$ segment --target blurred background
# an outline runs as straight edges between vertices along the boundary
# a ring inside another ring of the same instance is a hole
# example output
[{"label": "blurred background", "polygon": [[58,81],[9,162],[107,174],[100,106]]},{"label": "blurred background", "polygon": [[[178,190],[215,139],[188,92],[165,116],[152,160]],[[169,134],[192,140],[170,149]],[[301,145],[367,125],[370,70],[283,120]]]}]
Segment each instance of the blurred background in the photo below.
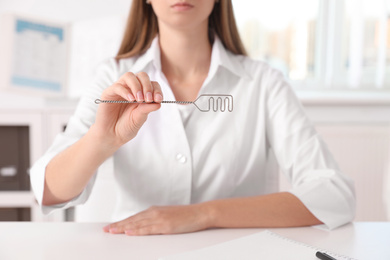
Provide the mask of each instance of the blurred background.
[{"label": "blurred background", "polygon": [[309,88],[356,89],[369,90],[390,88],[390,2],[385,0],[347,0],[337,1],[303,0],[287,1],[278,0],[270,2],[260,1],[239,1],[235,5],[238,22],[245,43],[252,57],[266,60],[284,72],[287,77],[291,79],[296,87]]},{"label": "blurred background", "polygon": [[[318,131],[323,137],[345,173],[355,179],[358,202],[356,221],[389,221],[390,214],[390,0],[251,0],[232,0],[238,27],[245,46],[252,58],[266,61],[276,68],[282,71],[293,87]],[[115,56],[120,43],[131,0],[1,0],[0,6],[0,221],[110,221],[112,212],[116,204],[116,188],[113,180],[112,163],[109,159],[99,170],[97,180],[90,199],[85,205],[47,216],[41,214],[29,186],[28,169],[48,148],[56,135],[65,129],[68,120],[85,88],[92,84],[96,67],[105,59]],[[280,173],[280,190],[289,190],[289,184]]]}]

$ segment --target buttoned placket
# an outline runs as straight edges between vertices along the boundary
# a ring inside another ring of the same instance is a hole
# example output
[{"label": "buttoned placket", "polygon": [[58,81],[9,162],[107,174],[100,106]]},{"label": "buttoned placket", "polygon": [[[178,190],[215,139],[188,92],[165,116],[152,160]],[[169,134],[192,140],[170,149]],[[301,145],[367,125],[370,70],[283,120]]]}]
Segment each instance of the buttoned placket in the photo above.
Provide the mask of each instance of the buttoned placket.
[{"label": "buttoned placket", "polygon": [[[168,174],[170,181],[170,202],[174,205],[180,205],[189,204],[191,200],[192,178],[193,172],[191,150],[177,105],[166,104],[165,110],[169,110],[169,117],[166,119],[171,121],[164,123],[171,125],[172,131],[169,131],[169,136],[167,136],[167,140],[169,140],[171,148],[169,159],[170,170]],[[167,80],[160,70],[156,70],[156,79],[159,83],[162,89],[164,97],[164,100],[175,100],[174,95],[170,88]]]},{"label": "buttoned placket", "polygon": [[[174,131],[171,132],[172,147],[174,156],[174,163],[170,164],[174,166],[171,172],[171,202],[175,204],[191,204],[192,185],[193,173],[192,154],[188,138],[182,122],[182,119],[177,105],[171,107],[172,117],[171,119]],[[165,100],[175,100],[174,95],[165,76],[161,71],[160,63],[157,66],[156,77],[162,88]],[[218,63],[212,59],[208,75],[200,88],[199,95],[205,93],[204,91],[208,88],[210,83],[217,72],[218,68]],[[200,111],[194,111],[195,113]]]}]

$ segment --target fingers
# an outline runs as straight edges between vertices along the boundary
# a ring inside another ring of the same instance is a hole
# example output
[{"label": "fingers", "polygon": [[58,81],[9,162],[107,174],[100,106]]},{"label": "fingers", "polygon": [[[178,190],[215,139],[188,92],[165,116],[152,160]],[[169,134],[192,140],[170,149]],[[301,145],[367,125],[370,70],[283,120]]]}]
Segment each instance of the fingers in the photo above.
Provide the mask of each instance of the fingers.
[{"label": "fingers", "polygon": [[143,212],[141,212],[137,214],[122,220],[108,225],[103,228],[104,231],[107,232],[115,233],[119,231],[122,231],[123,233],[123,226],[130,222],[135,222],[135,221],[143,219],[144,217],[142,216]]},{"label": "fingers", "polygon": [[155,98],[150,102],[155,102],[158,104],[146,104],[148,105],[143,104],[138,107],[139,110],[144,116],[150,113],[150,112],[158,110],[161,106],[161,104],[159,104],[163,101],[163,97],[160,85],[156,82],[155,81],[151,81],[152,88],[153,90],[153,94],[150,94]]},{"label": "fingers", "polygon": [[150,220],[148,219],[142,219],[137,221],[131,220],[130,221],[130,218],[123,220],[123,221],[111,224],[103,228],[104,231],[107,232],[114,234],[119,234],[123,233],[127,230],[134,230],[150,225]]},{"label": "fingers", "polygon": [[129,229],[125,230],[125,234],[127,235],[134,236],[138,236],[153,235],[162,234],[162,233],[157,231],[159,230],[156,225],[151,225],[149,226],[142,227],[135,229]]},{"label": "fingers", "polygon": [[140,223],[145,223],[140,221],[142,221],[149,218],[149,211],[147,210],[144,211],[140,212],[139,213],[127,218],[122,220],[108,225],[103,228],[103,229],[105,232],[116,233],[123,233],[125,229],[123,228],[129,225],[132,225],[137,222]]},{"label": "fingers", "polygon": [[162,91],[160,86],[156,81],[152,81],[152,85],[154,90],[153,97],[154,95],[154,101],[158,103],[161,103],[159,102],[163,101],[163,96]]},{"label": "fingers", "polygon": [[161,230],[156,228],[157,226],[154,220],[150,219],[143,219],[136,221],[130,221],[129,219],[125,219],[127,220],[123,221],[109,225],[103,228],[103,229],[106,233],[117,234],[121,234],[125,233],[127,235],[142,235],[157,234],[161,234]]},{"label": "fingers", "polygon": [[131,222],[123,226],[123,230],[126,235],[142,235],[157,234],[161,234],[157,228],[156,229],[156,224],[155,220],[149,219],[145,219],[135,222]]},{"label": "fingers", "polygon": [[142,102],[144,101],[148,103],[155,102],[160,103],[163,99],[163,97],[160,85],[156,81],[151,81],[147,73],[143,72],[138,72],[140,73],[135,74],[131,72],[127,72],[117,81],[128,88],[129,88],[132,96],[138,102]]},{"label": "fingers", "polygon": [[152,102],[153,102],[153,86],[147,73],[143,72],[139,72],[136,76],[141,85],[142,85],[143,91],[142,93],[144,97],[144,100],[149,103]]},{"label": "fingers", "polygon": [[163,232],[164,228],[161,227],[164,225],[155,223],[153,220],[149,219],[145,219],[135,222],[129,222],[129,223],[111,228],[105,227],[104,230],[105,232],[113,234],[123,234],[134,236],[150,235],[163,234],[169,234],[169,232]]},{"label": "fingers", "polygon": [[121,78],[117,81],[122,84],[129,89],[130,89],[130,92],[134,98],[137,102],[142,102],[144,101],[144,97],[141,83],[140,82],[134,73],[130,72],[126,72],[128,73],[123,74]]},{"label": "fingers", "polygon": [[127,235],[144,235],[157,234],[170,233],[164,226],[168,226],[167,223],[163,224],[165,219],[160,213],[157,207],[152,207],[148,209],[130,217],[118,222],[110,224],[103,228],[105,232],[113,234],[121,234],[125,233]]},{"label": "fingers", "polygon": [[105,96],[108,96],[110,98],[118,98],[115,96],[119,96],[125,100],[134,101],[134,98],[131,93],[131,90],[123,85],[122,83],[118,82],[116,82],[108,88],[103,92],[102,96],[103,100]]}]

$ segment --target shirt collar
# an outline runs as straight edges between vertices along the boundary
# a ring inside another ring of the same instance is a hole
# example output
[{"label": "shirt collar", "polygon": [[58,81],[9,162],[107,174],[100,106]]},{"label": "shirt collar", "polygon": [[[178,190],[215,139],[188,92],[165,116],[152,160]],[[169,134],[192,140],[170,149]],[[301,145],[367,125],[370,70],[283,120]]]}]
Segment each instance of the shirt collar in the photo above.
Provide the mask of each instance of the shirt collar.
[{"label": "shirt collar", "polygon": [[212,72],[214,68],[215,72],[218,68],[218,67],[222,67],[226,69],[239,77],[247,77],[249,76],[247,72],[245,70],[241,62],[240,56],[232,53],[225,48],[222,43],[220,39],[216,36],[215,35],[212,51],[211,63],[210,68],[210,72]]},{"label": "shirt collar", "polygon": [[[212,52],[210,68],[209,74],[213,74],[217,71],[220,66],[226,69],[239,77],[250,77],[244,68],[241,62],[240,56],[232,53],[225,48],[219,38],[215,35],[214,42],[212,48]],[[150,47],[144,54],[139,56],[131,69],[135,72],[145,71],[144,70],[151,62],[157,70],[161,71],[161,60],[158,35],[153,40]]]},{"label": "shirt collar", "polygon": [[139,56],[135,62],[132,67],[132,71],[136,72],[145,71],[146,67],[152,62],[156,69],[161,71],[161,66],[160,51],[158,39],[157,35],[153,40],[150,47],[149,48],[145,53]]}]

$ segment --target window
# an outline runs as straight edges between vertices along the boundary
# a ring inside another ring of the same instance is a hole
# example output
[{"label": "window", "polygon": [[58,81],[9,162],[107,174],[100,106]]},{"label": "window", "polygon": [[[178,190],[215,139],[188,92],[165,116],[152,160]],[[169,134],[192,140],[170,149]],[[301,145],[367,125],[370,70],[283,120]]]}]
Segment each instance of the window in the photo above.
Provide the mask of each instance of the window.
[{"label": "window", "polygon": [[390,1],[386,0],[347,0],[345,7],[345,16],[344,25],[346,33],[343,36],[343,40],[346,44],[347,50],[343,54],[343,66],[348,75],[347,79],[350,87],[367,87],[371,85],[378,87],[389,87],[390,83],[389,77],[390,75]]},{"label": "window", "polygon": [[259,0],[233,0],[234,9],[238,27],[249,56],[266,61],[283,72],[296,88],[370,89],[390,89],[390,0],[275,0],[271,1]]}]

